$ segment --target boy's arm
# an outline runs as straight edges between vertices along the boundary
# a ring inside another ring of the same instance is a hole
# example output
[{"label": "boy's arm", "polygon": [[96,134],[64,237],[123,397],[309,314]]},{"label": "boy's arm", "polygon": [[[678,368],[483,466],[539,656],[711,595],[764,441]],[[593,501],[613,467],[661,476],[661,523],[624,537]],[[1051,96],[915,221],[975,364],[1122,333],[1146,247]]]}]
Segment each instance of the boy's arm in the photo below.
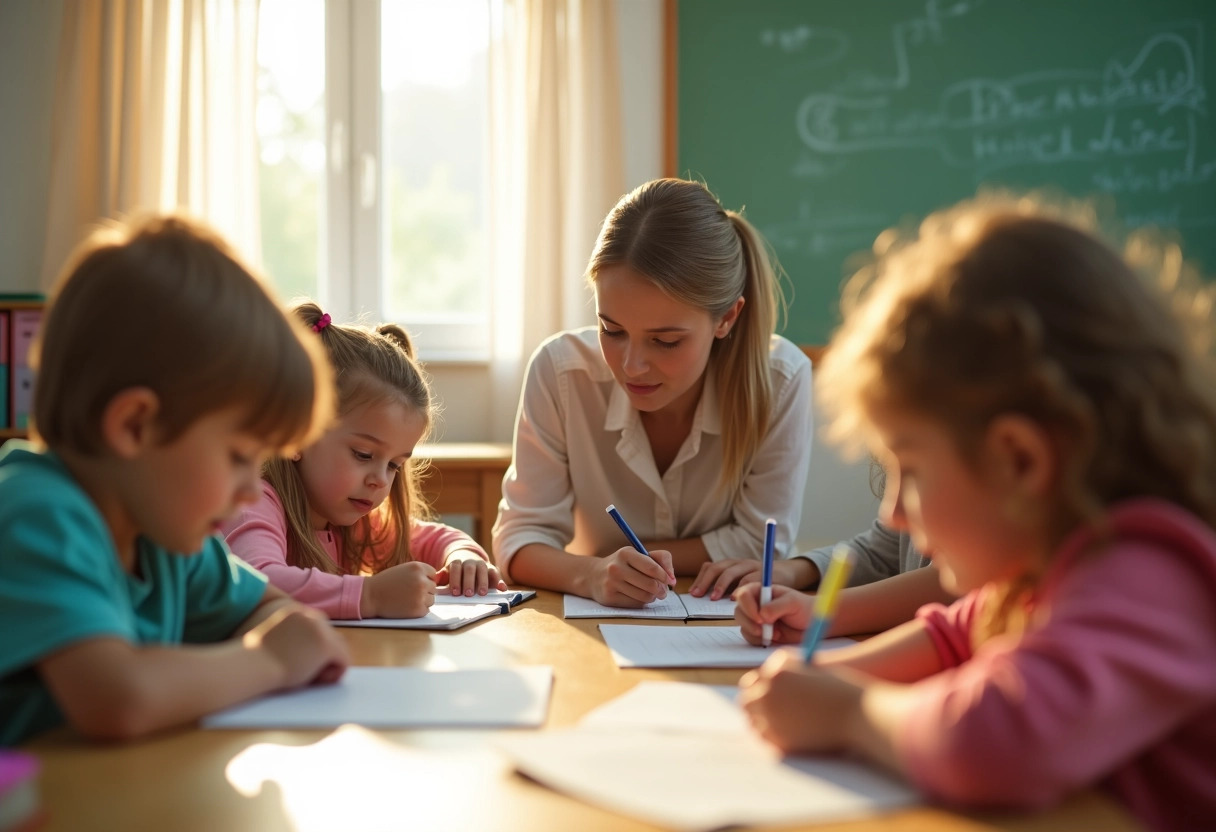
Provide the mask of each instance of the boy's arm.
[{"label": "boy's arm", "polygon": [[76,642],[43,658],[36,664],[43,680],[66,717],[80,732],[91,738],[125,740],[197,719],[204,715],[267,692],[315,681],[335,681],[349,662],[346,646],[321,614],[286,600],[279,591],[271,589],[242,625],[238,637],[217,644],[171,646],[139,646],[119,638],[101,637]]},{"label": "boy's arm", "polygon": [[238,639],[266,620],[279,610],[291,607],[299,603],[293,600],[291,596],[271,584],[267,584],[262,598],[246,618],[232,633],[232,639]]}]

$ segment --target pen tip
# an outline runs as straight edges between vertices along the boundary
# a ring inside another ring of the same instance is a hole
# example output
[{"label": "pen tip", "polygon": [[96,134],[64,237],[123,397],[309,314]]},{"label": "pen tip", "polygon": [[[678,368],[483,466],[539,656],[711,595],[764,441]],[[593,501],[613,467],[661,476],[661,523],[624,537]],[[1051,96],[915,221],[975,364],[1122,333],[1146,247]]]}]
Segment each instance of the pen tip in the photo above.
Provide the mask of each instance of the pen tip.
[{"label": "pen tip", "polygon": [[611,504],[606,507],[606,512],[610,513],[614,511],[615,509],[615,505]]}]

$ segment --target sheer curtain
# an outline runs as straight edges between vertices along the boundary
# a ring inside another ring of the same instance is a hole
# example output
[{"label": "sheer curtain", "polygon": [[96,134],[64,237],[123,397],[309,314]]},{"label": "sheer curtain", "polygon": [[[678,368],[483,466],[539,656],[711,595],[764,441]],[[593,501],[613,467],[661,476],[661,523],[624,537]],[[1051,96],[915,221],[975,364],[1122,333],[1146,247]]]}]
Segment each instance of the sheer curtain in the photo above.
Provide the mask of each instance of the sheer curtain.
[{"label": "sheer curtain", "polygon": [[490,52],[491,80],[491,164],[492,408],[491,431],[496,440],[510,437],[524,368],[532,351],[544,338],[560,330],[593,322],[594,314],[582,276],[602,219],[625,188],[615,0],[503,0],[493,5],[493,29]]},{"label": "sheer curtain", "polygon": [[139,211],[181,209],[204,219],[222,231],[250,263],[259,261],[257,142],[255,127],[257,18],[258,0],[65,0],[59,49],[53,124],[47,232],[41,278],[44,289],[50,285],[69,252],[91,225],[101,219]]}]

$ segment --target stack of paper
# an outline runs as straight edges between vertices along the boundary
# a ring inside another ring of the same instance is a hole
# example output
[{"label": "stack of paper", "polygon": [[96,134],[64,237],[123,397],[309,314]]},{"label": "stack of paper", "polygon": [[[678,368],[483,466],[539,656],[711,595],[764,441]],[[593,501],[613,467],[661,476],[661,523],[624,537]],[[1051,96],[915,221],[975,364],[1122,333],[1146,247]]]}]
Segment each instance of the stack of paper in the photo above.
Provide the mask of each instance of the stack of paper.
[{"label": "stack of paper", "polygon": [[668,682],[643,682],[626,694],[589,714],[577,729],[516,737],[499,748],[523,773],[554,788],[607,809],[680,830],[709,830],[732,826],[792,824],[857,818],[917,803],[917,793],[906,784],[858,762],[834,757],[783,757],[750,734],[743,714],[734,701],[734,689]]}]

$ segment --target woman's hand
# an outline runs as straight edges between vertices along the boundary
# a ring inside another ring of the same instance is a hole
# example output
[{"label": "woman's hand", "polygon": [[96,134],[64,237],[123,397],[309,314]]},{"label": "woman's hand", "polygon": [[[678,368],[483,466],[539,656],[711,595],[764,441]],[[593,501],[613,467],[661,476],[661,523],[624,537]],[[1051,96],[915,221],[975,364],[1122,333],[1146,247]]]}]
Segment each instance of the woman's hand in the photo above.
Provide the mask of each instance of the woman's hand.
[{"label": "woman's hand", "polygon": [[[759,583],[762,579],[762,561],[750,559],[727,559],[718,561],[710,561],[703,564],[689,590],[690,594],[698,597],[708,594],[711,601],[727,597],[736,586],[754,582]],[[791,558],[775,561],[773,565],[773,584],[799,588],[811,587],[819,581],[818,569],[813,562],[805,558]]]},{"label": "woman's hand", "polygon": [[603,558],[598,558],[588,582],[591,597],[600,604],[614,607],[639,608],[657,599],[666,597],[668,587],[674,587],[676,580],[670,552],[659,549],[651,550],[650,556],[641,553],[632,547],[626,546]]}]

